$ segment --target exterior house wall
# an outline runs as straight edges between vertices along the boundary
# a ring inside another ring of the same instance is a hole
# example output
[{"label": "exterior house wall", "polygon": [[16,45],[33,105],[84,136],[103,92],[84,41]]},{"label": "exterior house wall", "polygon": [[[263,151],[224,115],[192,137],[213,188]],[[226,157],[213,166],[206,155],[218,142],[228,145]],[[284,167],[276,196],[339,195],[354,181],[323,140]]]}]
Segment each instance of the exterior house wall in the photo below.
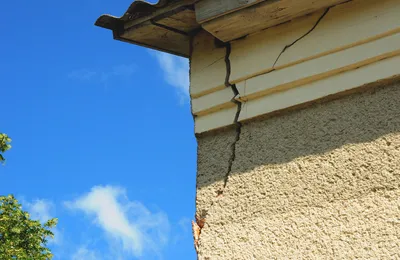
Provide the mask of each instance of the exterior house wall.
[{"label": "exterior house wall", "polygon": [[194,36],[191,53],[191,81],[190,92],[198,144],[198,157],[196,213],[201,229],[200,237],[195,241],[200,259],[393,259],[400,258],[400,100],[400,21],[398,17],[400,10],[400,0],[354,0],[294,20],[226,44],[218,43],[211,34],[203,31]]},{"label": "exterior house wall", "polygon": [[309,107],[268,118],[253,120],[243,124],[237,141],[237,129],[227,129],[203,135],[198,138],[197,209],[197,215],[206,220],[199,239],[199,259],[400,259],[400,82],[364,90],[333,101],[316,104]]},{"label": "exterior house wall", "polygon": [[400,0],[290,0],[268,1],[161,0],[153,4],[135,0],[121,18],[103,14],[95,24],[111,30],[115,39],[190,58],[190,96],[198,148],[197,190],[196,197],[196,220],[193,224],[195,247],[201,259],[400,259]]}]

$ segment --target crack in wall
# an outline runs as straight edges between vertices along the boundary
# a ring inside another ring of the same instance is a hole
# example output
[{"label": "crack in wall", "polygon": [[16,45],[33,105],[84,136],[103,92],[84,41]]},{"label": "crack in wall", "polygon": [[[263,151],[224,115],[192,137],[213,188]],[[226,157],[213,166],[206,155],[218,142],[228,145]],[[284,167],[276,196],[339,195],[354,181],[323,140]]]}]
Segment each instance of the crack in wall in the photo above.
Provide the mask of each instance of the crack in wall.
[{"label": "crack in wall", "polygon": [[[217,197],[222,196],[227,185],[230,176],[232,171],[232,167],[236,157],[236,145],[240,138],[242,124],[239,122],[239,118],[241,111],[242,107],[242,103],[236,99],[240,94],[235,84],[230,84],[229,82],[231,71],[231,66],[229,58],[231,51],[231,47],[230,43],[225,44],[226,52],[225,58],[226,70],[226,75],[224,84],[227,88],[231,88],[233,95],[231,102],[237,105],[237,110],[233,122],[236,132],[235,139],[230,145],[231,154],[228,162],[228,166],[227,171],[224,177],[224,183],[222,188],[217,191]],[[209,211],[214,205],[214,199],[207,210],[205,209],[201,210],[200,215],[198,212],[195,217],[196,221],[192,221],[192,228],[194,241],[194,245],[197,255],[197,259],[199,259],[200,235],[206,221],[207,216]]]},{"label": "crack in wall", "polygon": [[[230,58],[231,50],[231,43],[224,43],[215,38],[215,43],[217,47],[226,48],[226,53],[225,57],[221,57],[214,61],[210,66],[224,58],[226,67],[226,73],[224,85],[232,90],[233,96],[230,102],[234,103],[238,107],[233,121],[236,133],[235,138],[230,145],[230,150],[231,154],[228,161],[228,165],[224,180],[223,187],[216,191],[217,196],[212,200],[208,209],[202,209],[198,211],[195,216],[196,220],[192,222],[195,249],[197,254],[197,259],[199,259],[200,236],[210,210],[215,206],[216,198],[222,197],[232,173],[232,168],[236,158],[236,146],[240,138],[242,125],[239,121],[239,119],[243,104],[240,100],[237,100],[240,94],[235,84],[230,84],[231,66]],[[273,64],[272,69],[269,73],[276,70],[275,67],[283,53],[291,47],[311,33],[319,24],[333,6],[326,9],[313,26],[303,35],[284,47],[277,57]],[[352,1],[350,0],[345,2]]]},{"label": "crack in wall", "polygon": [[[239,119],[242,107],[242,102],[236,99],[240,96],[240,94],[235,84],[232,84],[229,82],[231,73],[231,64],[230,60],[231,48],[231,43],[227,43],[220,46],[226,48],[225,62],[226,66],[226,73],[224,85],[228,88],[231,88],[233,95],[231,102],[237,106],[237,110],[234,118],[233,123],[235,126],[236,133],[234,141],[230,144],[230,148],[231,154],[228,163],[227,171],[224,177],[223,187],[217,191],[217,197],[221,197],[226,189],[232,170],[233,164],[236,158],[236,147],[237,143],[240,139],[242,125],[239,121]],[[193,232],[195,243],[195,248],[198,255],[199,252],[199,247],[200,237],[201,231],[204,226],[209,210],[213,207],[215,202],[213,199],[208,210],[203,209],[199,215],[196,215],[196,221],[192,222]],[[321,16],[316,22],[312,28],[303,35],[295,40],[290,44],[286,45],[279,54],[274,63],[270,72],[275,71],[275,66],[284,52],[313,31],[327,14],[331,7],[328,7],[325,11]],[[222,59],[223,58],[218,58],[213,64]]]},{"label": "crack in wall", "polygon": [[224,179],[224,184],[222,190],[218,190],[218,196],[222,196],[227,184],[230,176],[232,172],[232,167],[236,157],[236,145],[237,143],[240,139],[241,129],[242,125],[238,120],[241,110],[242,103],[238,102],[237,105],[238,105],[237,110],[235,117],[235,122],[234,120],[235,126],[236,134],[234,142],[230,145],[231,151],[231,157],[229,158],[228,165],[228,169]]},{"label": "crack in wall", "polygon": [[230,84],[229,80],[231,73],[231,64],[229,59],[231,52],[231,46],[229,42],[226,45],[226,57],[225,55],[226,71],[227,71],[225,81],[225,86],[231,88],[234,95],[230,101],[237,106],[237,110],[233,122],[236,132],[235,139],[231,145],[230,144],[231,155],[228,161],[228,166],[226,174],[224,178],[224,184],[221,189],[217,191],[217,196],[222,196],[227,184],[232,171],[232,167],[236,157],[236,145],[240,138],[242,124],[239,122],[239,118],[241,111],[242,107],[242,103],[236,99],[240,94],[235,84]]},{"label": "crack in wall", "polygon": [[274,70],[276,64],[280,58],[283,53],[288,49],[294,45],[299,41],[311,33],[318,25],[327,14],[332,7],[330,7],[325,10],[325,11],[317,21],[312,28],[303,35],[291,43],[285,46],[276,59],[272,67],[273,69],[271,72]]},{"label": "crack in wall", "polygon": [[[233,103],[237,106],[237,110],[233,121],[236,131],[235,140],[230,144],[230,148],[231,154],[228,163],[227,171],[224,178],[224,183],[222,188],[217,191],[217,197],[222,196],[225,189],[227,185],[230,174],[231,176],[233,162],[235,161],[236,155],[236,145],[240,138],[242,124],[239,122],[239,118],[241,111],[242,107],[242,103],[236,99],[240,94],[235,84],[230,84],[229,80],[231,73],[231,65],[229,57],[231,52],[231,47],[230,43],[224,43],[220,46],[226,48],[226,54],[224,58],[226,67],[226,75],[224,85],[232,90],[233,94],[231,101]],[[195,217],[196,221],[192,221],[192,228],[194,240],[194,244],[197,255],[199,258],[200,235],[206,221],[207,216],[209,211],[214,205],[214,199],[208,208],[209,209],[203,209],[199,212],[197,212]],[[219,59],[213,63],[222,60]]]}]

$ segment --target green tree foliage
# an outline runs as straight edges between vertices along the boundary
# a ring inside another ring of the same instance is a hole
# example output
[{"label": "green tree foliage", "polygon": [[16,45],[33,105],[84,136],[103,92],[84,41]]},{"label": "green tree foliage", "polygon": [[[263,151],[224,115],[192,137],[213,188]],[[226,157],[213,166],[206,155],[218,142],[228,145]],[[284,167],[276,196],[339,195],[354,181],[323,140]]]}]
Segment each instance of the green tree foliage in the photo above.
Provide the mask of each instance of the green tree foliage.
[{"label": "green tree foliage", "polygon": [[50,229],[56,226],[57,222],[57,219],[51,219],[42,225],[39,221],[30,220],[30,216],[27,212],[23,211],[21,206],[15,198],[12,195],[0,197],[0,259],[37,260],[45,260],[52,259],[53,256],[50,251],[46,246],[49,238],[53,238],[54,236]]},{"label": "green tree foliage", "polygon": [[10,149],[11,147],[10,143],[11,141],[11,140],[6,134],[0,133],[0,163],[5,161],[5,160],[2,154],[6,151]]},{"label": "green tree foliage", "polygon": [[[53,238],[54,235],[50,229],[57,225],[57,219],[51,219],[42,225],[39,221],[31,220],[29,213],[22,210],[22,205],[11,195],[6,196],[0,196],[0,260],[11,260],[15,259],[22,260],[47,260],[52,259],[53,256],[50,251],[46,246],[49,238]],[[2,154],[11,148],[11,139],[5,134],[0,133],[0,162],[4,162],[5,160]]]}]

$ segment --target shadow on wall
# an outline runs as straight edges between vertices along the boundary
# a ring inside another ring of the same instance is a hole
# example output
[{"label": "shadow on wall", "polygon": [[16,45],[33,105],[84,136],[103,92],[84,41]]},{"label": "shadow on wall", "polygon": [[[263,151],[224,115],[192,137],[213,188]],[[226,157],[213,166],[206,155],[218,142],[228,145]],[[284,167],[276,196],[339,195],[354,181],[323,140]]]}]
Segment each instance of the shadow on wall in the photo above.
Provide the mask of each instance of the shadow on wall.
[{"label": "shadow on wall", "polygon": [[290,162],[297,158],[301,158],[314,155],[324,154],[348,144],[367,143],[392,133],[400,133],[400,82],[397,77],[394,83],[386,83],[376,86],[363,87],[361,93],[354,93],[341,99],[315,104],[303,109],[286,113],[266,119],[262,118],[244,123],[241,129],[240,139],[236,144],[235,154],[233,158],[231,145],[235,140],[235,129],[229,129],[198,137],[198,161],[197,188],[205,187],[219,181],[223,181],[226,177],[230,162],[234,158],[230,175],[243,173],[263,165],[277,165]]}]

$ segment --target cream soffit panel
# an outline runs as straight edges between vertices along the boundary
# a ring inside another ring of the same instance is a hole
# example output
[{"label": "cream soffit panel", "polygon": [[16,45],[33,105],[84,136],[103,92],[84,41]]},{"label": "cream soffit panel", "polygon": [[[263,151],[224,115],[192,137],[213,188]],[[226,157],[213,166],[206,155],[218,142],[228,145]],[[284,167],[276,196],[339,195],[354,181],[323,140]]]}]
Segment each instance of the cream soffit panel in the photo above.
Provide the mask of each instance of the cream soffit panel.
[{"label": "cream soffit panel", "polygon": [[[192,114],[200,116],[207,114],[212,113],[219,110],[236,106],[232,101],[236,97],[230,87],[229,88],[225,88],[219,91],[211,93],[207,95],[202,96],[198,98],[192,99]],[[243,89],[245,82],[241,82],[236,85],[238,89]]]},{"label": "cream soffit panel", "polygon": [[275,27],[269,29],[240,40],[232,42],[231,47],[232,50],[229,58],[231,63],[231,70],[230,83],[236,83],[253,76],[271,71],[278,56],[285,46],[288,45],[308,32],[320,17],[323,15],[324,11],[314,13],[310,16],[300,18],[288,23]]},{"label": "cream soffit panel", "polygon": [[[281,24],[294,19],[295,18],[341,3],[348,1],[346,0],[268,0],[236,12],[230,13],[204,23],[201,26],[214,35],[223,42],[227,42],[261,30]],[[238,0],[243,3],[250,1],[248,0]],[[234,1],[232,0],[222,0],[225,2]],[[199,13],[200,9],[195,11]]]},{"label": "cream soffit panel", "polygon": [[214,43],[214,37],[206,31],[202,31],[194,37],[193,44],[193,49],[191,58],[190,83],[190,93],[192,98],[195,98],[217,90],[223,89],[225,87],[226,67],[225,60],[226,52],[226,48],[217,48]]},{"label": "cream soffit panel", "polygon": [[213,113],[204,116],[196,117],[195,120],[195,133],[201,133],[212,130],[231,125],[235,122],[234,121],[237,111],[237,107],[232,107],[227,109],[226,109]]},{"label": "cream soffit panel", "polygon": [[333,52],[338,51],[373,40],[373,38],[383,37],[400,31],[400,0],[355,0],[346,4],[339,5],[331,9],[318,25],[316,29],[311,32],[309,36],[296,43],[296,48],[289,48],[282,54],[275,66],[280,67],[296,61],[318,57]]},{"label": "cream soffit panel", "polygon": [[235,106],[235,104],[230,101],[234,98],[234,94],[231,88],[223,88],[225,89],[194,99],[192,99],[192,113],[196,115],[200,116],[217,111],[223,109]]},{"label": "cream soffit panel", "polygon": [[[239,116],[239,121],[243,121],[251,119],[255,117],[291,107],[345,91],[370,83],[384,79],[400,76],[400,54],[372,63],[337,74],[330,77],[311,82],[297,87],[278,92],[274,92],[269,95],[242,103],[242,107]],[[200,133],[217,129],[226,126],[233,125],[237,110],[236,106],[216,112],[196,117],[195,124],[195,129],[196,133]]]},{"label": "cream soffit panel", "polygon": [[[323,16],[321,12],[297,19],[289,23],[269,29],[232,43],[232,51],[230,56],[232,72],[230,82],[235,83],[267,72],[321,56],[367,42],[380,37],[400,31],[400,0],[355,0],[350,2],[332,7],[320,21],[317,21]],[[311,29],[317,22],[317,26],[306,36],[280,54],[286,46],[294,42]]]},{"label": "cream soffit panel", "polygon": [[[321,19],[319,24],[309,34],[310,26],[323,15],[319,13],[298,20],[295,25],[283,24],[269,31],[274,33],[267,36],[263,35],[266,31],[239,41],[232,43],[232,51],[228,58],[232,69],[230,78],[231,82],[235,84],[239,94],[235,99],[243,104],[239,114],[239,121],[247,120],[251,118],[331,95],[382,79],[388,78],[400,74],[400,20],[398,15],[400,11],[400,0],[383,0],[378,4],[370,0],[354,0],[354,1],[334,7]],[[207,85],[208,92],[192,98],[192,110],[196,117],[196,134],[233,124],[238,111],[237,106],[232,100],[234,95],[232,89],[222,86],[216,90],[215,86],[224,81],[220,79],[211,85]],[[306,35],[282,53],[283,49],[294,39],[298,39],[301,34]],[[199,79],[199,83],[208,81],[207,75]],[[248,57],[237,53],[245,53],[248,49]],[[233,80],[236,74],[240,81]],[[279,44],[282,49],[277,53]],[[196,62],[192,60],[192,69]],[[225,68],[224,75],[228,74]],[[308,45],[302,44],[304,40]],[[246,73],[239,74],[242,70]]]},{"label": "cream soffit panel", "polygon": [[265,114],[294,106],[348,90],[376,81],[392,77],[400,76],[400,56],[395,56],[366,66],[359,69],[353,70],[340,74],[296,88],[266,96],[262,98],[251,101],[245,103],[240,114],[239,119],[240,121],[247,120],[260,115]]},{"label": "cream soffit panel", "polygon": [[[342,72],[358,68],[380,60],[400,54],[400,33],[371,42],[328,55],[301,63],[297,65],[274,71],[246,80],[246,84],[239,85],[239,91],[241,94],[241,100],[246,101],[270,94],[274,92],[286,90],[292,88],[335,75]],[[399,65],[399,73],[400,71],[400,63]]]},{"label": "cream soffit panel", "polygon": [[[340,73],[356,69],[400,54],[400,32],[362,45],[355,46],[340,52],[337,52],[311,60],[289,67],[258,76],[236,84],[236,86],[240,94],[237,99],[243,102],[263,97],[278,92],[284,91],[327,78],[331,77]],[[237,106],[231,101],[234,96],[231,88],[224,89],[192,100],[192,113],[200,117],[220,110]],[[379,71],[374,74],[380,75]],[[400,69],[400,64],[397,65]]]}]

